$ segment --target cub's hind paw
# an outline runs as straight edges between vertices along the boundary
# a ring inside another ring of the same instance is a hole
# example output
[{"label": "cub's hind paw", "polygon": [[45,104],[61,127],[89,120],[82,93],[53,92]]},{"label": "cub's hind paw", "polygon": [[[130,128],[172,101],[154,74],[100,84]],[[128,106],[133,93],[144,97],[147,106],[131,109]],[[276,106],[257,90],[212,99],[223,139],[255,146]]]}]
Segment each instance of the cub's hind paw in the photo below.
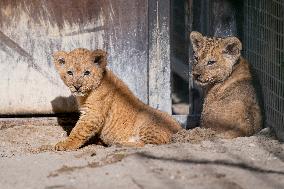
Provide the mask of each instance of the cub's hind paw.
[{"label": "cub's hind paw", "polygon": [[79,145],[74,142],[65,140],[66,141],[61,141],[56,144],[54,148],[56,151],[63,151],[74,150],[78,149],[81,145]]}]

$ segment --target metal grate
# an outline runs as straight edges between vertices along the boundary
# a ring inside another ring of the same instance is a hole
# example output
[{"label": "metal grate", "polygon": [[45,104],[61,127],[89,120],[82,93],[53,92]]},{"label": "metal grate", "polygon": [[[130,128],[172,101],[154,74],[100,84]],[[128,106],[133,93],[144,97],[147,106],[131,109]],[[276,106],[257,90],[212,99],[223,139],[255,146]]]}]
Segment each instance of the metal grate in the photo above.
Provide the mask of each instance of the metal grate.
[{"label": "metal grate", "polygon": [[244,0],[244,20],[243,37],[245,56],[251,63],[260,82],[263,99],[263,105],[266,117],[265,124],[274,128],[280,140],[284,140],[284,0]]}]

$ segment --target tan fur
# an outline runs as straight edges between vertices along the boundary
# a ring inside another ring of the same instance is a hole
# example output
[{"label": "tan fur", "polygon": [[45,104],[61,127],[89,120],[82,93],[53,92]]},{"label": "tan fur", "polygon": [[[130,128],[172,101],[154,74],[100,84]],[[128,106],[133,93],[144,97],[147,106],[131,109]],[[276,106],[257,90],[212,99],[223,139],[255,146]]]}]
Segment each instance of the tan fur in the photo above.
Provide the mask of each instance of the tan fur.
[{"label": "tan fur", "polygon": [[249,136],[260,130],[262,121],[261,112],[252,83],[252,78],[250,72],[249,65],[247,61],[241,57],[240,52],[242,48],[241,42],[236,37],[218,38],[210,38],[203,36],[197,32],[192,32],[190,36],[195,54],[195,62],[193,66],[193,77],[197,83],[204,87],[207,91],[205,96],[201,118],[201,127],[210,128],[217,132],[219,137],[226,138],[233,138],[243,136]]},{"label": "tan fur", "polygon": [[[109,145],[116,144],[130,146],[142,146],[145,144],[161,144],[168,143],[172,135],[181,129],[180,125],[166,113],[154,109],[143,103],[137,98],[133,94],[123,82],[114,75],[111,71],[106,68],[107,61],[105,52],[101,50],[90,51],[86,49],[76,49],[68,53],[60,51],[54,54],[54,63],[62,79],[76,97],[79,103],[81,115],[79,120],[67,139],[55,145],[56,150],[70,150],[79,148],[91,137],[96,135],[102,139],[105,144]],[[68,75],[69,71],[73,71],[73,75]],[[89,74],[83,75],[89,70]]]}]

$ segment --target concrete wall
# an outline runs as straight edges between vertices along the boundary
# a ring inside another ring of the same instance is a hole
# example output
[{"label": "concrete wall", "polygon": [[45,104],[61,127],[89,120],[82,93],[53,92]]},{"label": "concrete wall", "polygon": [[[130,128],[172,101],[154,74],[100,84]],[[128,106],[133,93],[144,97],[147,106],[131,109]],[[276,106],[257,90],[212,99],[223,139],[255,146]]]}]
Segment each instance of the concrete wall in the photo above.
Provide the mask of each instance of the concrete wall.
[{"label": "concrete wall", "polygon": [[44,114],[56,112],[64,112],[73,111],[77,108],[70,97],[70,92],[64,85],[56,71],[52,63],[52,52],[59,50],[70,50],[80,47],[91,49],[95,49],[99,48],[106,49],[109,53],[109,67],[122,79],[127,83],[132,91],[144,102],[148,103],[148,14],[147,1],[141,0],[52,0],[45,1],[38,0],[0,0],[0,7],[0,115],[15,114]]}]

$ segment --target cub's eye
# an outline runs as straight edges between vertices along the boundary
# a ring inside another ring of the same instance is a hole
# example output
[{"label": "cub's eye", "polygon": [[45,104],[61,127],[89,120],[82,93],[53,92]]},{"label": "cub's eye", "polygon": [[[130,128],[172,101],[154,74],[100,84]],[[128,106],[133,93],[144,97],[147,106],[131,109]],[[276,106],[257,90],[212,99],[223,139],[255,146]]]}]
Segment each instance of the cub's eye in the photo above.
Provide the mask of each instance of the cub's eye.
[{"label": "cub's eye", "polygon": [[71,71],[67,71],[67,74],[71,76],[73,76],[73,72]]},{"label": "cub's eye", "polygon": [[63,58],[59,58],[58,61],[60,64],[65,64],[65,59]]},{"label": "cub's eye", "polygon": [[207,65],[212,65],[216,63],[216,61],[209,61],[208,60]]},{"label": "cub's eye", "polygon": [[93,62],[97,64],[98,63],[100,62],[101,58],[102,57],[98,56],[94,58]]},{"label": "cub's eye", "polygon": [[84,74],[86,76],[90,75],[90,71],[85,71]]}]

